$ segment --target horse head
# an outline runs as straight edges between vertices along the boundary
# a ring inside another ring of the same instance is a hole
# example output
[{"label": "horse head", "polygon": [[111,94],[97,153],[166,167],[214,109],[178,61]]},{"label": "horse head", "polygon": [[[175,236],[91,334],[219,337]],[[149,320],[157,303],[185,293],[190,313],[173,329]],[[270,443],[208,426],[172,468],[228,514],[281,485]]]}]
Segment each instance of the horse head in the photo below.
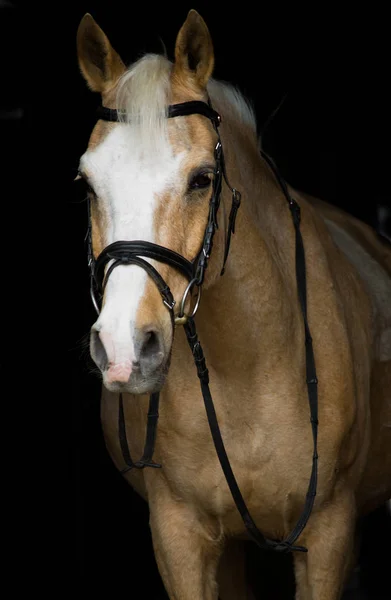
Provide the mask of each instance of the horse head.
[{"label": "horse head", "polygon": [[[105,34],[88,13],[79,24],[77,39],[79,67],[90,89],[101,94],[103,109],[116,114],[115,119],[103,120],[99,118],[92,132],[87,149],[80,161],[79,177],[86,183],[90,210],[91,259],[94,263],[105,250],[124,240],[142,240],[142,244],[165,249],[181,258],[184,265],[194,265],[204,250],[207,223],[214,229],[216,217],[211,211],[211,199],[218,201],[221,174],[216,149],[219,139],[213,110],[209,107],[207,87],[214,65],[212,41],[206,24],[197,12],[192,9],[178,34],[173,65],[167,58],[155,55],[146,55],[127,70]],[[143,259],[124,260],[124,255],[117,257],[107,253],[103,266],[102,307],[98,318],[91,328],[90,346],[92,358],[102,372],[104,385],[111,391],[124,391],[136,394],[151,393],[162,388],[169,365],[174,332],[173,321],[180,307],[182,313],[190,308],[193,283],[201,284],[199,272],[186,277],[186,268],[173,268],[172,261],[157,262],[151,254],[145,254]],[[205,286],[211,286],[219,275],[224,255],[224,235],[218,232],[212,260],[205,278]],[[179,112],[180,118],[168,118],[168,108],[198,105],[196,114]],[[169,300],[164,295],[164,289],[170,289]],[[199,111],[204,105],[206,116]]]}]

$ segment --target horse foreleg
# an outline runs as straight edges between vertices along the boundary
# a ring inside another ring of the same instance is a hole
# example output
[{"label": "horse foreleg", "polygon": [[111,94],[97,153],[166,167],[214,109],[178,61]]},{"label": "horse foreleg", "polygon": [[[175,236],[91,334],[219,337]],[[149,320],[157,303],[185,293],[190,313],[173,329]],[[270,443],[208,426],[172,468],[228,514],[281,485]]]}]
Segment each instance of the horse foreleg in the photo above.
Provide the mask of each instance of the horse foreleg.
[{"label": "horse foreleg", "polygon": [[355,505],[350,493],[341,495],[320,511],[313,513],[306,527],[302,542],[308,547],[308,553],[294,553],[294,560],[296,584],[296,600],[340,600],[348,572],[352,565],[353,555],[355,515]]},{"label": "horse foreleg", "polygon": [[222,543],[219,535],[211,524],[204,522],[191,506],[166,495],[160,495],[155,503],[149,495],[150,513],[150,525],[155,556],[161,577],[167,592],[171,600],[218,600],[218,589],[216,578],[218,561],[222,550]]}]

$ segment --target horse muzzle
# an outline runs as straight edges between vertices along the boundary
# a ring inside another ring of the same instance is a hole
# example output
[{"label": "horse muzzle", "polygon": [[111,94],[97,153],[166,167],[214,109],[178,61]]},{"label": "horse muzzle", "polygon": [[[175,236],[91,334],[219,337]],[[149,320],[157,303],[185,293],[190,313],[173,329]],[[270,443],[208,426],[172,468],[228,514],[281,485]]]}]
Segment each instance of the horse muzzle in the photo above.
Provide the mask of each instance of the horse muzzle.
[{"label": "horse muzzle", "polygon": [[170,352],[165,341],[163,331],[154,326],[145,326],[140,329],[135,328],[129,340],[118,340],[108,331],[96,324],[91,328],[90,343],[90,350],[92,358],[102,374],[104,386],[111,392],[126,392],[134,394],[152,393],[160,390],[164,383],[169,364]]}]

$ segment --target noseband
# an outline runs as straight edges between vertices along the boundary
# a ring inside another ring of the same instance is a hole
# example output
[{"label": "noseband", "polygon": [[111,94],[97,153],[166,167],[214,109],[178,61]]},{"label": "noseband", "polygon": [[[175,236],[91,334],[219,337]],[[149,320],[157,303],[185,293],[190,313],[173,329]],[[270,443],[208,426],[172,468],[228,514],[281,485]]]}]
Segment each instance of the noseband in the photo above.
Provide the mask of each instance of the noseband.
[{"label": "noseband", "polygon": [[[218,129],[221,120],[219,115],[209,104],[199,101],[193,101],[168,106],[167,118],[185,117],[194,114],[202,115],[210,120],[217,134],[217,141],[214,153],[216,163],[207,224],[200,250],[191,262],[172,250],[147,241],[117,241],[107,246],[95,260],[92,249],[92,237],[90,207],[88,200],[88,262],[91,274],[91,297],[97,313],[109,277],[116,266],[133,264],[143,268],[154,281],[171,316],[172,325],[183,325],[196,366],[210,429],[217,454],[232,496],[249,534],[259,547],[284,552],[296,551],[307,552],[306,547],[294,545],[309,519],[316,495],[317,479],[317,438],[318,416],[317,381],[313,348],[307,317],[306,284],[304,247],[300,230],[300,207],[290,195],[286,184],[270,158],[261,151],[263,157],[273,172],[288,202],[294,224],[296,240],[296,272],[298,295],[304,324],[306,360],[306,377],[313,441],[312,471],[303,511],[293,531],[282,541],[268,539],[259,531],[248,510],[235,478],[223,443],[209,387],[209,377],[202,348],[198,339],[194,319],[199,304],[202,284],[212,249],[214,233],[218,227],[217,215],[219,207],[223,177],[232,194],[232,203],[225,240],[225,248],[222,275],[229,252],[231,236],[235,231],[236,216],[241,200],[241,194],[229,184],[225,167],[223,151]],[[120,472],[124,473],[134,468],[162,467],[151,459],[154,451],[159,403],[159,392],[150,395],[146,440],[142,458],[135,462],[131,459],[126,433],[122,394],[120,394],[118,423],[120,445],[126,467]],[[180,304],[179,314],[174,315],[175,300],[168,286],[159,273],[145,258],[153,259],[167,264],[183,274],[189,282]],[[98,119],[114,122],[120,122],[120,111],[100,106],[98,110]],[[185,314],[186,301],[194,286],[198,288],[197,300],[191,314]],[[99,293],[98,301],[95,293]]]}]

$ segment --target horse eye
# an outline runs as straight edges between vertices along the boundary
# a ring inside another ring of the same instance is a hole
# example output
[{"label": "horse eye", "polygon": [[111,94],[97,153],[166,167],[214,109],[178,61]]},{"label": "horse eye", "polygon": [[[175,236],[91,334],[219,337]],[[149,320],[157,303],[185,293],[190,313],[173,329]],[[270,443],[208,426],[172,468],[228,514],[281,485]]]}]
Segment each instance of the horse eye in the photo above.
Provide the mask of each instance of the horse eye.
[{"label": "horse eye", "polygon": [[206,189],[211,183],[211,181],[210,174],[206,173],[199,173],[192,178],[189,185],[189,189],[192,190]]}]

